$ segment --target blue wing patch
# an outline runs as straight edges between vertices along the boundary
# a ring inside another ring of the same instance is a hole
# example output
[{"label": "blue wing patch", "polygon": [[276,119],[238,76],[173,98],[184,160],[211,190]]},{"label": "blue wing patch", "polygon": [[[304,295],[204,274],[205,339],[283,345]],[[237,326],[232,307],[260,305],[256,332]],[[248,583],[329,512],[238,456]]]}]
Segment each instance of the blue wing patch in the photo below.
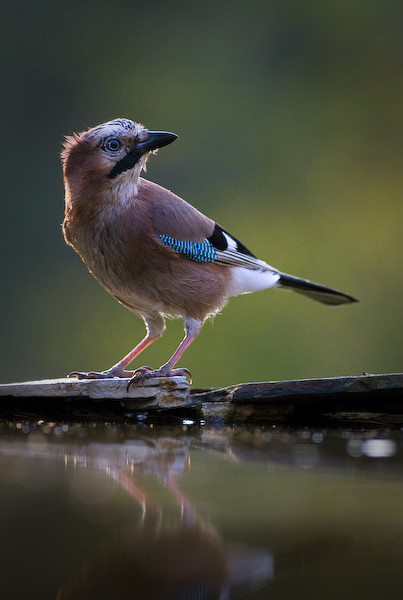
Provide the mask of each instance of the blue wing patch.
[{"label": "blue wing patch", "polygon": [[168,247],[194,261],[202,263],[210,262],[214,262],[217,256],[216,251],[213,245],[210,241],[206,240],[202,243],[198,243],[189,241],[181,241],[161,233],[158,237],[159,240]]}]

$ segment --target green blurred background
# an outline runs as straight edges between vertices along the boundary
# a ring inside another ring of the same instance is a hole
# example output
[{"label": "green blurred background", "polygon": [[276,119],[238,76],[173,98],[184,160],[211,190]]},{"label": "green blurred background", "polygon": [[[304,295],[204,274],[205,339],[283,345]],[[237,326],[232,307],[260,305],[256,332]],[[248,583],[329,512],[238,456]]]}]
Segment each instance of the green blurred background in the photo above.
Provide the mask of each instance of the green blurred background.
[{"label": "green blurred background", "polygon": [[[106,369],[125,354],[144,334],[143,323],[106,294],[62,238],[63,190],[59,157],[63,136],[119,116],[140,121],[150,128],[172,130],[182,139],[150,159],[147,177],[175,191],[240,238],[254,253],[284,271],[336,287],[361,299],[363,304],[332,309],[296,295],[273,290],[233,299],[213,325],[206,323],[202,333],[180,363],[192,371],[195,386],[218,386],[244,381],[402,371],[401,313],[402,259],[403,10],[401,1],[258,1],[239,2],[119,1],[16,1],[3,4],[1,21],[2,125],[1,197],[1,382],[63,376],[71,370]],[[163,338],[146,350],[138,363],[158,366],[166,360],[182,337],[182,322],[170,322]]]}]

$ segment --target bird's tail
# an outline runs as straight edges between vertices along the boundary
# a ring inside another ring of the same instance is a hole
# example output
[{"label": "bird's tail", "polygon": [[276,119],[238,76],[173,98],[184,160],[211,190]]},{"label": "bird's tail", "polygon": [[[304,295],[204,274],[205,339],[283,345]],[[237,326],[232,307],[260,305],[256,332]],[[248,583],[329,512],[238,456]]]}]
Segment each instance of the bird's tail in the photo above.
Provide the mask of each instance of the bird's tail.
[{"label": "bird's tail", "polygon": [[312,299],[329,305],[339,305],[356,302],[360,302],[356,298],[331,288],[303,279],[286,274],[280,273],[280,278],[277,283],[278,286],[289,289],[307,296]]}]

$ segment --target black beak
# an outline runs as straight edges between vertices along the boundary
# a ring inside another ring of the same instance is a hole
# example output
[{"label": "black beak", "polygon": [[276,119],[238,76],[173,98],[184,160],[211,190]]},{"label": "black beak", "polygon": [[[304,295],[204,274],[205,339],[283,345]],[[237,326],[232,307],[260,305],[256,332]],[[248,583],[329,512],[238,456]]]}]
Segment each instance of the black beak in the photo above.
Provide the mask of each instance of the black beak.
[{"label": "black beak", "polygon": [[167,145],[179,138],[176,134],[168,132],[161,132],[149,131],[149,138],[145,141],[137,144],[136,149],[141,155]]},{"label": "black beak", "polygon": [[160,148],[169,144],[178,138],[177,134],[166,132],[149,132],[149,136],[147,140],[136,145],[118,162],[115,165],[108,175],[108,178],[113,179],[123,172],[133,168],[142,156],[146,153]]}]

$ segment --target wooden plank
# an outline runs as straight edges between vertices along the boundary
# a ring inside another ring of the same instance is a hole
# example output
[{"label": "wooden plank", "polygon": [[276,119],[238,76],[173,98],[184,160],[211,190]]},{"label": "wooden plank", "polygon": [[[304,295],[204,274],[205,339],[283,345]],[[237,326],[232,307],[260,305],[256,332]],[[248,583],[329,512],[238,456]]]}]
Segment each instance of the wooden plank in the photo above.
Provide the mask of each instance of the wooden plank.
[{"label": "wooden plank", "polygon": [[224,401],[239,403],[257,403],[275,399],[286,399],[294,401],[304,401],[308,398],[334,397],[339,399],[348,395],[352,401],[353,395],[365,395],[369,397],[381,396],[386,394],[403,396],[403,374],[393,374],[371,375],[310,379],[239,384],[218,389],[195,390],[191,393],[193,398],[205,401]]},{"label": "wooden plank", "polygon": [[204,419],[217,424],[242,423],[276,423],[294,426],[313,425],[341,426],[346,424],[371,427],[401,427],[403,423],[403,374],[389,374],[387,375],[370,375],[275,382],[249,383],[232,386],[218,390],[201,390],[195,391],[193,398],[203,402]]},{"label": "wooden plank", "polygon": [[43,418],[117,420],[135,418],[139,411],[146,411],[147,415],[167,413],[167,409],[183,411],[193,410],[193,417],[221,425],[256,423],[264,424],[277,423],[295,426],[314,425],[340,426],[346,423],[362,424],[366,426],[386,426],[401,427],[403,423],[403,374],[385,374],[239,384],[217,389],[191,390],[185,377],[151,379],[140,385],[127,387],[128,379],[106,379],[92,380],[62,379],[6,384],[0,385],[0,416],[4,418],[30,418],[39,415]]},{"label": "wooden plank", "polygon": [[34,400],[49,398],[60,398],[68,400],[79,399],[97,401],[120,401],[126,408],[135,409],[154,409],[173,408],[190,404],[190,387],[185,377],[163,377],[146,380],[140,385],[131,385],[128,390],[128,379],[111,378],[107,379],[79,380],[71,378],[54,379],[5,384],[0,384],[0,402],[6,398],[30,399],[33,404]]}]

